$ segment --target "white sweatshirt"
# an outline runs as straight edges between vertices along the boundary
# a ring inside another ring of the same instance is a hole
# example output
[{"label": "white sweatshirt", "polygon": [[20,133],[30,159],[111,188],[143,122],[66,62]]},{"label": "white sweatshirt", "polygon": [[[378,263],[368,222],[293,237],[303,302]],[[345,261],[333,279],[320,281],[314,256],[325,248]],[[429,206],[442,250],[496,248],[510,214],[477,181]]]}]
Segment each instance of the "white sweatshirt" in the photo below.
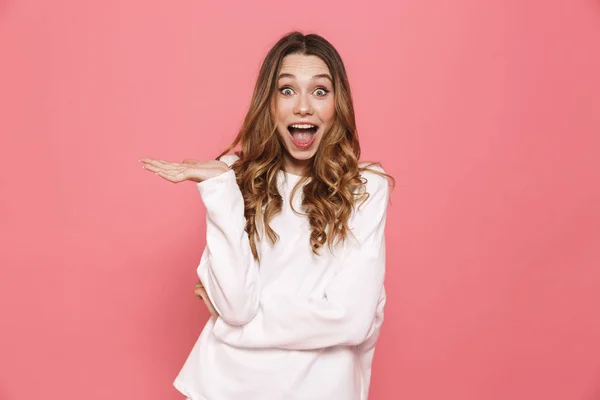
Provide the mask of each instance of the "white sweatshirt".
[{"label": "white sweatshirt", "polygon": [[[353,234],[331,251],[327,246],[321,247],[319,257],[312,253],[309,240],[310,230],[307,217],[293,212],[289,204],[291,192],[300,177],[280,170],[278,178],[279,191],[283,198],[282,212],[271,220],[270,225],[279,235],[279,241],[273,246],[264,235],[257,245],[261,264],[254,260],[245,230],[244,203],[233,170],[197,184],[207,211],[207,243],[197,273],[220,317],[209,319],[174,384],[179,391],[194,400],[367,400],[374,348],[383,321],[385,257],[385,241],[384,232],[388,199],[388,183],[386,178],[370,172],[364,172],[369,199],[351,215],[349,224]],[[295,210],[302,212],[302,190],[297,190],[293,200]],[[225,156],[222,160],[230,165],[236,160],[236,156]]]}]

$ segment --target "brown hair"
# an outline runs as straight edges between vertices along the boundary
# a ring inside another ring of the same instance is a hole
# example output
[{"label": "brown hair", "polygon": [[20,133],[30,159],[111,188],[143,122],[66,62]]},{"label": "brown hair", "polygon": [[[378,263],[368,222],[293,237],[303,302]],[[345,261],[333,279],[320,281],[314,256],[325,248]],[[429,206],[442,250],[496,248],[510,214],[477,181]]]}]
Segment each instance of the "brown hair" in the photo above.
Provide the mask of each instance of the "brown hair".
[{"label": "brown hair", "polygon": [[258,260],[256,240],[260,240],[256,223],[262,219],[264,230],[271,243],[278,241],[278,235],[269,225],[270,219],[282,210],[282,198],[277,187],[277,175],[282,168],[285,149],[278,134],[272,111],[277,84],[277,78],[283,58],[291,54],[313,55],[323,60],[332,75],[335,107],[335,119],[329,131],[325,132],[307,173],[294,188],[293,194],[303,182],[303,203],[311,230],[310,243],[314,253],[318,255],[318,249],[327,243],[330,247],[339,241],[344,241],[350,232],[348,221],[357,202],[366,200],[365,179],[361,177],[361,171],[368,170],[393,179],[389,175],[369,168],[378,163],[359,166],[360,148],[356,128],[354,111],[348,77],[340,55],[328,41],[316,34],[303,35],[297,31],[284,36],[271,48],[262,64],[245,120],[235,140],[219,157],[228,153],[240,144],[241,150],[235,153],[240,157],[232,166],[245,202],[246,231],[249,237],[253,256]]}]

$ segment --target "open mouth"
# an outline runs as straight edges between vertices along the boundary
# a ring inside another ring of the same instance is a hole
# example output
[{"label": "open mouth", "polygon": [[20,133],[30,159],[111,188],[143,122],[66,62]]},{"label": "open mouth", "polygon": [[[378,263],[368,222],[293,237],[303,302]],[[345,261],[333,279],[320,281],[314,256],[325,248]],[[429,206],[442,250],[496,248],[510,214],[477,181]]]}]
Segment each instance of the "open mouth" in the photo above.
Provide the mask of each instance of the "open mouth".
[{"label": "open mouth", "polygon": [[306,148],[310,146],[314,140],[316,134],[318,130],[318,126],[313,124],[305,123],[300,124],[292,124],[288,126],[288,130],[291,136],[293,141],[296,146],[302,148]]}]

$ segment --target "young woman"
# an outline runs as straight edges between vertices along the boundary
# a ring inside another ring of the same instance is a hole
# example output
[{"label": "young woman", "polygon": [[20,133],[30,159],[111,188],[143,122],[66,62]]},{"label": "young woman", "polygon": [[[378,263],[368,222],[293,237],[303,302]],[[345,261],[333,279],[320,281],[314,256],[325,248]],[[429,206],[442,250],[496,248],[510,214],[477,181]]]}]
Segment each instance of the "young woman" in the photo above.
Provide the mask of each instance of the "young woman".
[{"label": "young woman", "polygon": [[[270,50],[261,68],[248,112],[240,132],[230,147],[216,160],[201,162],[191,160],[175,163],[152,159],[142,159],[145,168],[172,182],[195,181],[207,210],[206,247],[197,270],[200,280],[195,293],[203,298],[212,314],[173,385],[191,400],[367,400],[374,349],[383,319],[385,256],[384,230],[388,200],[388,175],[376,164],[359,163],[360,151],[348,78],[340,56],[331,44],[318,35],[303,35],[296,32],[285,36]],[[238,146],[236,155],[227,155]]]}]

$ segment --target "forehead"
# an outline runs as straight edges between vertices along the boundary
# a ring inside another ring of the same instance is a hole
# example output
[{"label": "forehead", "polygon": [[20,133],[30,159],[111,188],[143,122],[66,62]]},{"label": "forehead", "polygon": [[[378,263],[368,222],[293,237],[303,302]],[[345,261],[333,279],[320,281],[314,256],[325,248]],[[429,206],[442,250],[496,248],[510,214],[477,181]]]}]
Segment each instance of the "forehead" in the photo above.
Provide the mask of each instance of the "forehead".
[{"label": "forehead", "polygon": [[321,58],[311,55],[295,54],[291,54],[284,57],[280,69],[280,74],[290,74],[294,75],[298,78],[310,78],[315,75],[325,74],[329,74],[330,72],[326,64]]}]

